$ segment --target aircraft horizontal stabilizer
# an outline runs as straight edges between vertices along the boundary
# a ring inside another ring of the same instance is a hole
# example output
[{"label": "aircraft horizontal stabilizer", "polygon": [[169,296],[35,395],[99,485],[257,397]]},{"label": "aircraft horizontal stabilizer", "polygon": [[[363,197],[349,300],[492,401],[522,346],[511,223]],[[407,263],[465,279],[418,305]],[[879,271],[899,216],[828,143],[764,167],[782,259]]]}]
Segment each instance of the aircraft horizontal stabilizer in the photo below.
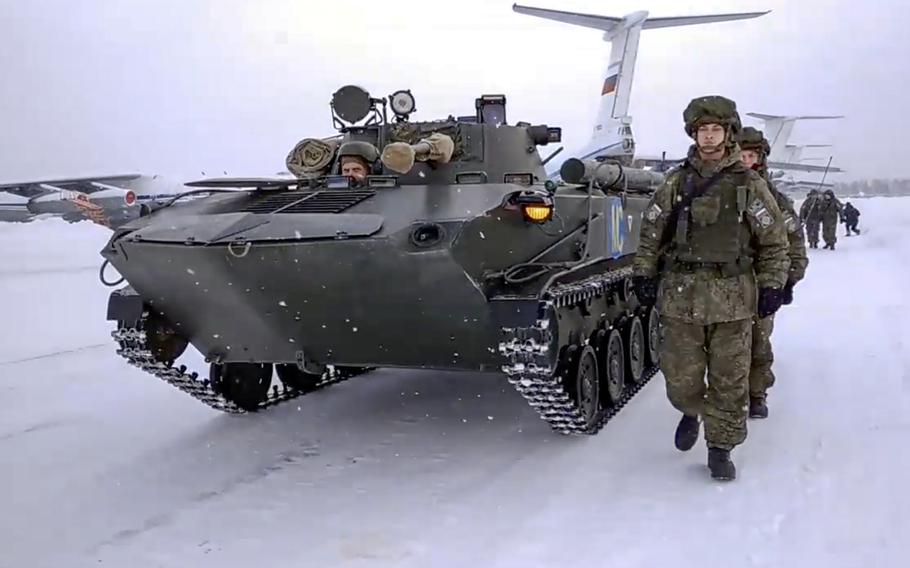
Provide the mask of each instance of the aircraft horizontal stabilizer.
[{"label": "aircraft horizontal stabilizer", "polygon": [[33,180],[21,182],[12,182],[0,183],[0,189],[11,188],[19,188],[25,186],[42,185],[40,184],[53,185],[59,185],[75,183],[93,182],[126,181],[141,178],[141,174],[125,174],[123,175],[109,175],[94,177],[89,177],[69,178],[49,180]]},{"label": "aircraft horizontal stabilizer", "polygon": [[741,20],[755,18],[768,14],[770,11],[762,12],[738,13],[712,15],[692,16],[649,18],[643,23],[643,29],[652,29],[719,22]]},{"label": "aircraft horizontal stabilizer", "polygon": [[759,113],[749,112],[745,115],[763,120],[812,120],[835,119],[846,118],[842,115],[813,115],[791,116],[774,115]]},{"label": "aircraft horizontal stabilizer", "polygon": [[780,162],[768,161],[768,168],[806,172],[818,172],[839,173],[844,171],[840,168],[819,166],[797,163]]},{"label": "aircraft horizontal stabilizer", "polygon": [[513,4],[513,11],[527,15],[535,16],[560,22],[606,31],[611,31],[622,21],[621,18],[562,11],[558,10],[539,8],[524,6]]}]

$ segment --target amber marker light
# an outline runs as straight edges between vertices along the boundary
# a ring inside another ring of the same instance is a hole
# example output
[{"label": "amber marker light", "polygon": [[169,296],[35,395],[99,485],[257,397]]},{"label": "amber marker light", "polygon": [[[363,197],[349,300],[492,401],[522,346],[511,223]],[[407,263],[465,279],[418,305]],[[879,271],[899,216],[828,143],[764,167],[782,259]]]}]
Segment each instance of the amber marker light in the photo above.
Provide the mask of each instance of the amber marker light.
[{"label": "amber marker light", "polygon": [[540,204],[524,204],[521,209],[526,220],[538,223],[543,223],[549,221],[552,217],[553,209],[552,205]]}]

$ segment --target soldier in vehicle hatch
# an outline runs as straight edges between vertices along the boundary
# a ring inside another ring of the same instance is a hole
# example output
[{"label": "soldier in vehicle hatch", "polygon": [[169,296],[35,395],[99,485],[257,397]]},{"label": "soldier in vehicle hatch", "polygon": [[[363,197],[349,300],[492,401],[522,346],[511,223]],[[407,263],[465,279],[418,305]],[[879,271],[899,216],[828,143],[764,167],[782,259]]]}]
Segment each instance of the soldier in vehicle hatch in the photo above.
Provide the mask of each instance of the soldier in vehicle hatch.
[{"label": "soldier in vehicle hatch", "polygon": [[372,144],[362,141],[351,141],[341,145],[338,152],[338,157],[340,164],[340,174],[348,177],[357,185],[363,182],[367,175],[371,173],[373,165],[379,158],[379,152]]},{"label": "soldier in vehicle hatch", "polygon": [[714,479],[731,480],[737,475],[729,452],[745,440],[753,316],[768,317],[780,307],[789,264],[787,238],[780,210],[762,177],[742,164],[736,137],[742,126],[734,101],[718,96],[693,98],[683,113],[686,133],[695,140],[683,165],[668,174],[663,184],[656,190],[643,216],[633,278],[635,294],[646,305],[656,302],[661,314],[660,362],[670,403],[683,414],[675,433],[676,448],[689,451],[699,438],[700,420],[704,422],[710,474]]},{"label": "soldier in vehicle hatch", "polygon": [[[797,283],[803,279],[809,262],[802,225],[797,217],[792,200],[778,190],[768,178],[767,163],[770,151],[770,144],[764,137],[762,132],[752,127],[745,127],[740,136],[741,160],[746,167],[757,171],[766,182],[782,213],[789,240],[788,254],[790,261],[787,282],[783,291],[783,304],[791,304],[793,295],[793,289]],[[767,391],[775,382],[775,376],[772,370],[774,357],[770,337],[773,331],[774,314],[763,318],[755,317],[752,330],[752,346],[751,367],[749,377],[749,418],[765,418],[769,415],[766,402]]]}]

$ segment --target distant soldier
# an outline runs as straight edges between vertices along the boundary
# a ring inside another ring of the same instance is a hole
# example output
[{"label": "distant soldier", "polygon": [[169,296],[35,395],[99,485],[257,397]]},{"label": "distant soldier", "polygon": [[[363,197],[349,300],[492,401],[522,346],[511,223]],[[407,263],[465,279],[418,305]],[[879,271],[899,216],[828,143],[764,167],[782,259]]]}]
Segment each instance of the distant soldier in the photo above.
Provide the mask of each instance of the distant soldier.
[{"label": "distant soldier", "polygon": [[[762,132],[752,127],[745,127],[739,139],[743,164],[759,173],[766,182],[782,213],[789,240],[789,249],[788,254],[790,261],[787,283],[784,288],[783,304],[792,303],[793,288],[804,276],[809,262],[802,225],[794,209],[793,201],[777,189],[768,179],[767,162],[770,151],[770,144],[764,137]],[[752,355],[749,379],[749,417],[754,418],[764,418],[768,416],[768,410],[766,402],[767,391],[775,382],[775,376],[772,370],[774,357],[770,338],[773,331],[774,314],[764,317],[755,317],[752,330]]]},{"label": "distant soldier", "polygon": [[651,199],[643,217],[633,279],[635,294],[646,306],[656,301],[661,315],[660,361],[670,403],[683,414],[676,430],[675,445],[681,451],[691,450],[699,437],[699,418],[704,421],[710,473],[714,479],[735,479],[736,471],[729,452],[745,440],[748,399],[753,315],[770,316],[781,306],[789,262],[787,238],[779,207],[759,174],[743,166],[736,138],[742,125],[734,102],[718,95],[693,99],[683,113],[686,133],[695,140],[684,163],[668,175]]},{"label": "distant soldier", "polygon": [[860,213],[850,202],[846,202],[843,211],[843,216],[846,229],[846,236],[851,236],[851,231],[860,234],[860,232],[857,227]]},{"label": "distant soldier", "polygon": [[836,227],[843,219],[843,207],[839,200],[835,197],[833,190],[829,189],[824,192],[824,194],[818,205],[818,209],[822,224],[822,232],[825,243],[824,249],[835,250],[836,236]]},{"label": "distant soldier", "polygon": [[806,232],[810,248],[817,248],[819,237],[819,233],[821,217],[820,218],[819,207],[821,198],[817,189],[811,189],[808,194],[800,209],[800,220],[805,224]]}]

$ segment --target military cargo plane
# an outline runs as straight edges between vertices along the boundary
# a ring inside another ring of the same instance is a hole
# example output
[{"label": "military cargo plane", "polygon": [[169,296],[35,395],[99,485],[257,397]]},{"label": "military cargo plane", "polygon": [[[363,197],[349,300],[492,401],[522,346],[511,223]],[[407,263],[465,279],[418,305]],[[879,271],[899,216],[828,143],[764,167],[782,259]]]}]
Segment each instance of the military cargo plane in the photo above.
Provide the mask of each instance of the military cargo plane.
[{"label": "military cargo plane", "polygon": [[831,167],[807,164],[802,157],[802,150],[806,148],[831,147],[828,145],[794,145],[789,143],[795,123],[802,120],[827,120],[844,118],[841,116],[826,115],[784,116],[750,112],[745,115],[761,120],[763,124],[761,128],[766,138],[771,145],[771,155],[774,159],[768,162],[769,169],[789,171],[826,173],[839,173],[844,171],[837,167]]},{"label": "military cargo plane", "polygon": [[15,222],[26,222],[45,217],[60,217],[69,222],[89,221],[113,229],[139,216],[141,212],[157,206],[187,189],[180,184],[167,181],[159,177],[131,173],[127,174],[25,181],[0,183],[0,221]]},{"label": "military cargo plane", "polygon": [[[632,118],[628,112],[640,34],[643,30],[740,20],[760,17],[770,12],[758,12],[672,17],[650,18],[647,11],[633,12],[621,18],[531,7],[513,4],[513,12],[603,31],[603,38],[611,44],[609,60],[601,90],[598,112],[590,140],[585,147],[567,154],[564,158],[595,159],[608,157],[630,166],[635,158],[635,144],[631,126]],[[549,178],[557,177],[563,160],[552,160],[546,165]],[[640,157],[639,162],[652,164],[658,169],[667,162],[659,157]],[[673,163],[679,160],[669,160]]]}]

